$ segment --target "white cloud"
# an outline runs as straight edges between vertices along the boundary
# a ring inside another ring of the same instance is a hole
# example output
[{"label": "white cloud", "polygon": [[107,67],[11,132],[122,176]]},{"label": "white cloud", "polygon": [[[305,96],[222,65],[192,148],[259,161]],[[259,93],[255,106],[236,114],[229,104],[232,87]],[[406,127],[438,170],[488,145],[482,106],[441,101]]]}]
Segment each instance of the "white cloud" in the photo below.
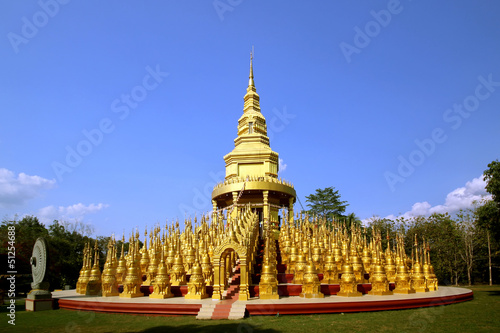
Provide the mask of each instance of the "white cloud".
[{"label": "white cloud", "polygon": [[287,166],[288,165],[284,163],[283,159],[279,158],[279,171],[282,172],[286,170]]},{"label": "white cloud", "polygon": [[66,221],[70,222],[75,221],[82,221],[86,215],[98,212],[110,206],[102,203],[86,205],[80,203],[72,205],[64,207],[62,206],[56,207],[51,205],[40,209],[37,215],[42,223],[51,223],[53,220]]},{"label": "white cloud", "polygon": [[53,179],[52,180],[46,179],[39,176],[31,176],[24,173],[20,173],[16,176],[14,172],[4,168],[0,168],[0,205],[5,207],[24,204],[27,201],[38,196],[42,190],[53,188],[57,181]]},{"label": "white cloud", "polygon": [[479,177],[475,178],[471,181],[468,181],[464,187],[458,188],[447,194],[444,204],[433,206],[426,201],[413,204],[412,209],[399,216],[391,215],[385,217],[393,220],[399,217],[403,217],[408,218],[422,215],[424,216],[428,216],[434,213],[446,213],[453,214],[458,212],[459,210],[464,209],[472,208],[474,201],[479,202],[483,199],[491,199],[491,195],[488,194],[485,189],[486,183],[482,175]]}]

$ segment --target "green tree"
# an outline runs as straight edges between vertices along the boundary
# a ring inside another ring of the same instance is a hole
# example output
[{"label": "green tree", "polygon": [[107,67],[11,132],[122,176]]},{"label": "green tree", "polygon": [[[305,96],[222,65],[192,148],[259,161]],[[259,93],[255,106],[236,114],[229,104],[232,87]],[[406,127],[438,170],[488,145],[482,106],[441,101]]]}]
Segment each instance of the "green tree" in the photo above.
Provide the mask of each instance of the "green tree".
[{"label": "green tree", "polygon": [[387,218],[382,218],[374,216],[368,220],[367,224],[366,233],[368,239],[372,239],[373,235],[373,231],[376,230],[380,231],[381,236],[381,244],[383,249],[385,250],[387,246],[387,242],[389,241],[391,246],[393,246],[393,243],[396,237],[397,232],[399,231],[395,221]]},{"label": "green tree", "polygon": [[458,281],[465,277],[465,264],[459,253],[458,249],[460,249],[462,244],[457,224],[448,214],[434,214],[428,217],[420,216],[414,217],[407,221],[407,231],[405,237],[405,243],[406,253],[411,253],[414,248],[415,235],[417,235],[418,243],[419,247],[423,238],[429,243],[430,249],[431,260],[440,283],[447,284],[454,284],[458,285]]},{"label": "green tree", "polygon": [[467,273],[468,285],[472,285],[473,275],[473,270],[475,267],[479,250],[482,244],[482,229],[479,228],[475,214],[475,209],[467,209],[465,210],[460,210],[457,215],[457,222],[458,232],[461,239],[461,246],[457,250],[459,253],[465,264]]},{"label": "green tree", "polygon": [[355,213],[349,213],[345,218],[346,227],[349,228],[350,228],[353,226],[360,227],[362,223],[362,222],[359,218]]},{"label": "green tree", "polygon": [[330,219],[333,217],[342,217],[348,205],[346,201],[341,201],[339,191],[332,187],[328,187],[324,189],[316,189],[316,193],[306,196],[306,202],[308,202],[307,206],[310,208],[308,212],[321,218],[325,218]]},{"label": "green tree", "polygon": [[498,241],[500,236],[500,162],[497,160],[488,164],[489,169],[484,171],[484,179],[486,180],[487,184],[485,188],[492,196],[493,200],[485,203],[480,207],[478,209],[477,213],[480,225],[488,230],[491,235]]},{"label": "green tree", "polygon": [[[488,266],[489,284],[492,285],[493,283],[492,260],[492,243],[498,243],[498,238],[500,234],[500,217],[499,210],[496,203],[491,200],[484,202],[482,206],[478,207],[475,212],[475,216],[479,227],[486,231],[486,235],[488,250]],[[493,236],[493,240],[491,239]]]},{"label": "green tree", "polygon": [[500,208],[500,162],[497,160],[488,164],[488,169],[484,171],[484,177],[487,183],[486,187],[485,187],[488,192],[493,195],[493,199],[496,203],[498,208]]},{"label": "green tree", "polygon": [[484,179],[486,180],[487,184],[485,188],[492,196],[493,200],[486,202],[476,210],[476,214],[478,225],[486,231],[486,235],[488,248],[489,282],[491,286],[493,282],[492,268],[491,239],[492,236],[494,239],[494,243],[498,243],[500,235],[500,162],[496,160],[488,164],[488,169],[484,171]]},{"label": "green tree", "polygon": [[75,231],[70,232],[67,227],[68,223],[60,222],[56,220],[49,226],[49,235],[48,239],[49,249],[49,254],[51,258],[49,280],[51,284],[51,288],[62,288],[66,285],[76,286],[76,284],[82,264],[83,254],[83,250],[86,242],[90,241],[93,246],[93,240]]}]

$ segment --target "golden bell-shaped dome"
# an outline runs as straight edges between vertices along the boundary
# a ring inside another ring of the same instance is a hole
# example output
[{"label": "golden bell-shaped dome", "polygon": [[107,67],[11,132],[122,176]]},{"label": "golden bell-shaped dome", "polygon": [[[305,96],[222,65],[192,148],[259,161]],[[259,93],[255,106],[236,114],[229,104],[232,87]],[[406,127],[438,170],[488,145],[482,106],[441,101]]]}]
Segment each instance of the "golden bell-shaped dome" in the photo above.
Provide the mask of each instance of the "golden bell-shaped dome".
[{"label": "golden bell-shaped dome", "polygon": [[353,265],[356,264],[362,264],[362,262],[358,256],[356,255],[355,255],[350,258]]},{"label": "golden bell-shaped dome", "polygon": [[176,255],[174,260],[174,264],[177,265],[183,265],[183,263],[182,256],[178,255]]},{"label": "golden bell-shaped dome", "polygon": [[342,274],[354,274],[353,268],[352,264],[351,264],[347,262],[342,266]]},{"label": "golden bell-shaped dome", "polygon": [[133,265],[132,266],[128,268],[127,274],[127,278],[129,276],[134,276],[138,274],[138,270],[137,266]]},{"label": "golden bell-shaped dome", "polygon": [[408,271],[406,265],[398,265],[397,268],[397,274],[400,275],[407,275],[408,273]]},{"label": "golden bell-shaped dome", "polygon": [[94,276],[100,276],[101,274],[101,273],[98,266],[97,267],[96,265],[92,267],[91,274],[89,275]]},{"label": "golden bell-shaped dome", "polygon": [[274,270],[272,265],[269,262],[265,262],[262,267],[262,274],[274,274]]},{"label": "golden bell-shaped dome", "polygon": [[423,270],[421,265],[418,262],[414,264],[413,268],[413,272],[415,275],[419,274],[423,274]]},{"label": "golden bell-shaped dome", "polygon": [[305,263],[306,261],[306,257],[305,259],[304,253],[303,255],[302,253],[298,255],[297,258],[297,263]]},{"label": "golden bell-shaped dome", "polygon": [[379,263],[376,266],[375,264],[375,268],[374,272],[375,274],[380,273],[385,273],[384,267]]},{"label": "golden bell-shaped dome", "polygon": [[308,274],[317,274],[317,273],[314,263],[310,262],[309,263],[308,265],[307,265],[305,273]]},{"label": "golden bell-shaped dome", "polygon": [[210,264],[211,262],[210,263],[210,258],[208,254],[206,254],[202,256],[201,260],[201,264]]},{"label": "golden bell-shaped dome", "polygon": [[168,268],[166,266],[162,265],[161,265],[158,270],[157,276],[158,275],[168,275]]},{"label": "golden bell-shaped dome", "polygon": [[192,268],[192,275],[202,275],[202,268],[199,264],[195,264]]}]

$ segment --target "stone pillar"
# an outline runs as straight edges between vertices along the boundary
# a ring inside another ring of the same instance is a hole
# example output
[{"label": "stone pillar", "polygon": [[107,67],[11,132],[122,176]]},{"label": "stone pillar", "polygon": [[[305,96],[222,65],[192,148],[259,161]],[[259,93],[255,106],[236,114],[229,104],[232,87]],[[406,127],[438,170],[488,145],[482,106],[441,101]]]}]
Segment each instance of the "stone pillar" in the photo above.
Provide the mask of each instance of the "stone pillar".
[{"label": "stone pillar", "polygon": [[221,269],[220,265],[221,261],[220,258],[216,258],[218,259],[215,259],[213,264],[214,274],[213,292],[212,299],[215,300],[222,300],[222,296],[223,288],[221,292],[221,285],[220,281],[221,275]]},{"label": "stone pillar", "polygon": [[250,297],[249,290],[248,291],[249,283],[249,276],[247,266],[247,261],[246,257],[241,257],[240,260],[240,285],[239,296],[239,300],[243,301],[247,301]]}]

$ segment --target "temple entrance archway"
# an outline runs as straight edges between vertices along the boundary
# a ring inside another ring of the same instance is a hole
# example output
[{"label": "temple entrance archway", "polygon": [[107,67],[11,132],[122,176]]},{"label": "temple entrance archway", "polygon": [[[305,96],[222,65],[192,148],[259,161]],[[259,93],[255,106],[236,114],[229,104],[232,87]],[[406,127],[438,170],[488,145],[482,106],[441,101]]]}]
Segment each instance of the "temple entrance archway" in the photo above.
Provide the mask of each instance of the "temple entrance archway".
[{"label": "temple entrance archway", "polygon": [[222,300],[222,294],[228,286],[228,279],[237,260],[239,259],[240,273],[239,300],[249,300],[249,294],[248,288],[249,284],[249,273],[246,247],[245,247],[234,241],[227,241],[218,246],[214,251],[212,261],[214,273],[213,295],[212,299]]}]

